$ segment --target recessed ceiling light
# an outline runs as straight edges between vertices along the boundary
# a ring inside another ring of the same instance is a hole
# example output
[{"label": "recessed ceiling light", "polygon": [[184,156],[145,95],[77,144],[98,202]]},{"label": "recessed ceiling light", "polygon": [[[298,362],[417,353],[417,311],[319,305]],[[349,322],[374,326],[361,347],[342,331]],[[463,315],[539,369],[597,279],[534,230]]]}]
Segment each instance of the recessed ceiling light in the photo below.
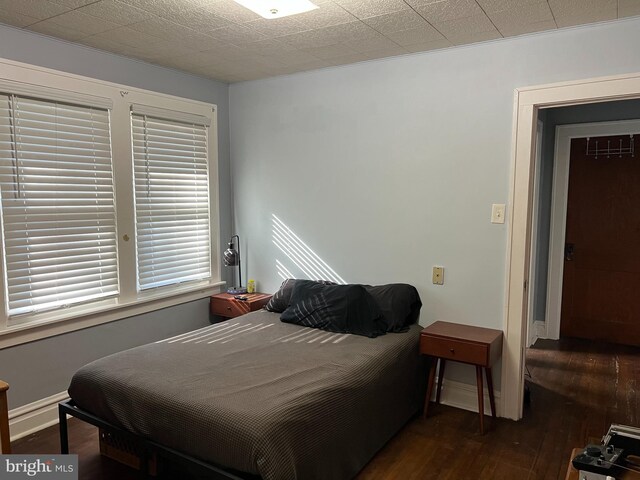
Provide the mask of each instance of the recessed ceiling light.
[{"label": "recessed ceiling light", "polygon": [[320,8],[308,0],[234,0],[239,4],[251,10],[264,18],[269,19],[279,18],[309,11]]}]

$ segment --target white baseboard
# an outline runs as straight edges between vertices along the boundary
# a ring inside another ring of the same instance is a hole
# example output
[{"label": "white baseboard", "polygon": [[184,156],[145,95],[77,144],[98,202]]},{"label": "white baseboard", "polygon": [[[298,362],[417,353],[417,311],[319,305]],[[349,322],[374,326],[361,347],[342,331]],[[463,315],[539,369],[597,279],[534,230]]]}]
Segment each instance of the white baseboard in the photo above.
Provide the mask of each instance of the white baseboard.
[{"label": "white baseboard", "polygon": [[536,341],[538,339],[543,339],[547,338],[547,325],[545,321],[535,320],[529,329],[529,342],[528,346],[532,346]]},{"label": "white baseboard", "polygon": [[9,412],[9,423],[11,438],[11,442],[58,423],[59,419],[58,414],[58,403],[69,398],[67,392],[65,391],[14,409]]},{"label": "white baseboard", "polygon": [[[450,380],[445,377],[443,381],[441,396],[441,403],[447,405],[478,413],[478,399],[476,386]],[[484,383],[484,406],[485,414],[491,415],[490,403],[487,388],[485,380]],[[496,416],[501,417],[501,411],[500,392],[494,389],[494,394],[496,406]],[[435,401],[437,381],[437,377],[435,378],[432,400]]]}]

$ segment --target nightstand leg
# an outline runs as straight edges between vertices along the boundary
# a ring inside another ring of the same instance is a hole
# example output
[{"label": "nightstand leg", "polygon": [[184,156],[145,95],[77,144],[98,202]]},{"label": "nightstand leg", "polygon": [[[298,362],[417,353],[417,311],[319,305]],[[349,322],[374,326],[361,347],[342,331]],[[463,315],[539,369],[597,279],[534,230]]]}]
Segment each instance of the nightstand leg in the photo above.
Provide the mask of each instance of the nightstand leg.
[{"label": "nightstand leg", "polygon": [[491,407],[492,417],[496,419],[496,413],[494,393],[493,383],[492,376],[492,372],[490,367],[486,367],[485,371],[487,379],[487,385]]},{"label": "nightstand leg", "polygon": [[435,376],[436,365],[437,359],[432,357],[430,366],[428,386],[425,398],[425,401],[423,413],[423,418],[427,417],[428,408],[430,400],[432,393]]},{"label": "nightstand leg", "polygon": [[478,401],[480,424],[480,432],[482,436],[484,433],[484,400],[483,389],[482,366],[476,366],[477,387],[478,391]]},{"label": "nightstand leg", "polygon": [[436,396],[436,404],[440,404],[440,399],[443,379],[444,377],[445,366],[446,360],[440,357],[439,361],[440,365],[439,364],[438,381]]}]

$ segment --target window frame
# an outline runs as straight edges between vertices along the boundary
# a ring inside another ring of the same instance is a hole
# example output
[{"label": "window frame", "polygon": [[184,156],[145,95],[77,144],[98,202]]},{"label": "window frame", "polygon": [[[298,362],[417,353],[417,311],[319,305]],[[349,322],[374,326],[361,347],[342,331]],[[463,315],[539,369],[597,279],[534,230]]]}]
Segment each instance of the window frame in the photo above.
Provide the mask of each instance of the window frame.
[{"label": "window frame", "polygon": [[[65,98],[88,96],[98,97],[110,101],[112,157],[115,197],[118,260],[118,275],[121,293],[115,298],[75,305],[48,311],[22,315],[10,318],[7,313],[4,283],[0,291],[0,348],[11,346],[100,324],[206,297],[219,291],[221,285],[219,232],[220,224],[218,201],[219,186],[218,175],[217,105],[136,88],[7,60],[0,59],[0,85],[6,91],[12,83],[18,88],[25,88],[46,99],[46,91],[55,95],[56,90]],[[207,117],[212,120],[207,130],[208,146],[209,202],[211,256],[211,278],[202,280],[138,291],[136,276],[134,185],[131,119],[131,107],[135,104]],[[0,252],[0,275],[5,283],[4,252]],[[0,237],[4,233],[0,227]]]}]

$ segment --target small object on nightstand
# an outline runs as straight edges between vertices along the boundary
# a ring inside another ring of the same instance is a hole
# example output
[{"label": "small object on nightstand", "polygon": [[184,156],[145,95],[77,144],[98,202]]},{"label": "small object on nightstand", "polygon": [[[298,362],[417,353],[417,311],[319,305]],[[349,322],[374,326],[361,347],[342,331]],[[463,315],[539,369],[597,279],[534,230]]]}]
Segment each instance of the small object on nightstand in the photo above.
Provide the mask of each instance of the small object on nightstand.
[{"label": "small object on nightstand", "polygon": [[492,417],[496,417],[495,403],[491,367],[501,355],[503,339],[503,332],[498,330],[438,321],[422,330],[420,341],[420,353],[432,358],[423,415],[426,419],[435,377],[436,363],[440,362],[436,395],[436,403],[440,403],[441,392],[446,360],[452,360],[476,366],[476,373],[480,422],[480,433],[484,434],[484,397],[482,373],[483,367],[486,374]]},{"label": "small object on nightstand", "polygon": [[233,318],[261,309],[268,302],[272,295],[268,294],[259,293],[238,295],[234,295],[226,293],[221,293],[210,297],[210,314],[226,318]]},{"label": "small object on nightstand", "polygon": [[247,289],[247,293],[251,293],[249,294],[255,293],[255,280],[251,279],[248,280]]}]

